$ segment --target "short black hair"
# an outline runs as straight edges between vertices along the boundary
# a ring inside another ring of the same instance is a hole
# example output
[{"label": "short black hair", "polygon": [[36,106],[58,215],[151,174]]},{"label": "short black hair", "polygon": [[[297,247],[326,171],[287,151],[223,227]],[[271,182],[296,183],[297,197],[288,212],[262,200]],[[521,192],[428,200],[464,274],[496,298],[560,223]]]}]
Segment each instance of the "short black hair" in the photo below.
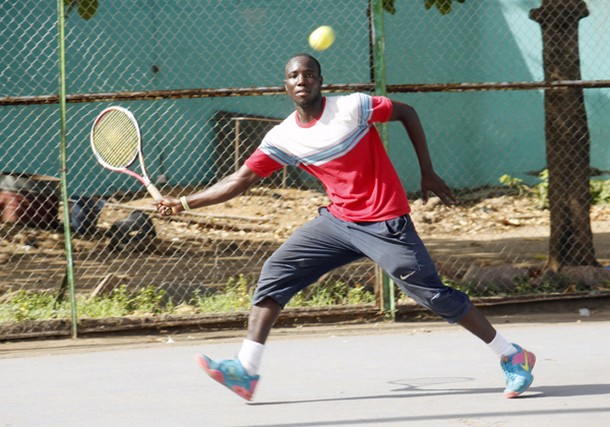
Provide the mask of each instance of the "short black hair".
[{"label": "short black hair", "polygon": [[291,61],[296,58],[301,57],[305,57],[313,61],[317,66],[319,75],[322,75],[320,62],[314,57],[310,54],[306,53],[299,53],[292,56],[286,61],[285,66],[286,67],[290,61]]}]

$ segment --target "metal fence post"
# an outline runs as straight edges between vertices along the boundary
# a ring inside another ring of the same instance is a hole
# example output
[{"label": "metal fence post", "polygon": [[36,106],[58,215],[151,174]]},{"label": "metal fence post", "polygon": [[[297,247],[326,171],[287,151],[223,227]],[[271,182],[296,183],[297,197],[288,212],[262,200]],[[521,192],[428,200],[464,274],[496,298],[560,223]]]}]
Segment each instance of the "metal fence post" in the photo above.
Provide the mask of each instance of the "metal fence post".
[{"label": "metal fence post", "polygon": [[61,193],[63,208],[63,223],[65,243],[66,261],[66,270],[64,279],[68,286],[70,298],[71,316],[71,334],[72,338],[77,338],[77,322],[74,277],[70,224],[70,212],[68,200],[67,179],[66,133],[66,88],[65,65],[65,34],[64,30],[65,22],[65,17],[64,0],[58,0],[58,33],[59,55],[59,93],[60,131]]},{"label": "metal fence post", "polygon": [[[385,96],[387,92],[386,87],[387,83],[386,76],[384,25],[384,15],[383,0],[371,0],[371,39],[373,67],[373,77],[375,88],[375,94]],[[386,317],[392,320],[395,320],[395,305],[394,282],[376,265],[378,282],[377,285],[379,301],[382,305],[383,311]],[[377,128],[384,144],[387,148],[388,140],[388,133],[386,124],[378,124]]]}]

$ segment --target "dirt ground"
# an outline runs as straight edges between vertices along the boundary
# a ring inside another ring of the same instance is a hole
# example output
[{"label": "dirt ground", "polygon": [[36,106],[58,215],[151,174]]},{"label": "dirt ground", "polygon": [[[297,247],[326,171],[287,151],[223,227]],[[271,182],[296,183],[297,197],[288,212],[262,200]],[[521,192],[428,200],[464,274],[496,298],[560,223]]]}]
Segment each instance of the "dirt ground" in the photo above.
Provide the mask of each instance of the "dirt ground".
[{"label": "dirt ground", "polygon": [[[434,258],[441,275],[455,282],[476,283],[482,291],[492,286],[511,294],[520,278],[536,283],[546,280],[544,265],[548,253],[549,211],[541,207],[537,199],[518,195],[504,189],[485,189],[460,195],[460,205],[452,207],[445,206],[434,196],[424,205],[420,199],[412,199],[412,219]],[[186,223],[180,217],[158,228],[164,241],[197,239],[204,227],[207,241],[231,241],[230,245],[238,244],[248,247],[265,242],[268,250],[284,241],[298,226],[317,215],[318,208],[329,204],[325,194],[314,190],[274,189],[254,188],[245,195],[222,204],[195,210],[192,215],[184,215],[191,221]],[[604,265],[610,264],[610,205],[592,206],[591,217],[598,260]],[[572,291],[588,288],[605,290],[605,286],[600,284],[610,282],[610,270],[582,268],[571,271],[569,280],[574,282],[566,288]],[[269,253],[253,254],[256,261]],[[226,264],[226,271],[234,270],[234,265]],[[353,270],[360,268],[365,272],[366,266],[352,266]]]},{"label": "dirt ground", "polygon": [[[420,233],[425,239],[434,238],[477,238],[495,236],[506,238],[540,234],[538,230],[543,229],[548,233],[549,221],[549,211],[541,207],[536,199],[518,196],[502,190],[482,190],[462,195],[459,205],[452,207],[444,206],[437,197],[432,197],[425,206],[420,199],[411,199],[412,217]],[[316,216],[318,207],[328,204],[328,198],[320,191],[310,190],[254,188],[244,195],[222,204],[193,210],[191,214],[181,214],[193,221],[206,224],[205,219],[221,228],[234,228],[239,232],[241,228],[248,230],[251,237],[257,237],[256,231],[265,234],[270,232],[279,240],[283,240],[297,227],[305,221]],[[606,205],[592,206],[591,218],[595,232],[610,232],[610,206]],[[106,209],[101,219],[102,225],[108,227],[104,222],[111,222],[122,214],[118,210]],[[127,206],[150,209],[150,200],[145,198],[114,207]],[[172,231],[177,233],[186,232],[176,227]]]},{"label": "dirt ground", "polygon": [[[529,258],[532,263],[538,264],[548,255],[549,211],[541,207],[538,200],[530,197],[522,197],[502,189],[485,189],[461,195],[459,205],[451,207],[444,206],[437,197],[432,197],[425,206],[419,198],[410,201],[412,209],[411,216],[420,234],[431,250],[443,258],[454,257],[477,258],[484,265],[487,259],[497,258],[502,263],[518,263],[519,259]],[[272,241],[280,244],[301,224],[317,215],[318,207],[328,205],[328,198],[319,191],[309,190],[254,188],[245,195],[218,205],[194,210],[191,214],[165,224],[161,229],[163,235],[186,238],[204,227],[209,237]],[[591,219],[598,259],[603,264],[610,264],[610,205],[596,205],[591,208]],[[102,225],[108,227],[117,211],[106,210],[107,216],[102,218]],[[131,205],[146,206],[147,200],[134,201]],[[450,242],[457,242],[459,252]],[[188,219],[190,226],[185,226],[184,219]],[[496,256],[505,253],[505,258]],[[443,244],[449,249],[443,250]]]}]

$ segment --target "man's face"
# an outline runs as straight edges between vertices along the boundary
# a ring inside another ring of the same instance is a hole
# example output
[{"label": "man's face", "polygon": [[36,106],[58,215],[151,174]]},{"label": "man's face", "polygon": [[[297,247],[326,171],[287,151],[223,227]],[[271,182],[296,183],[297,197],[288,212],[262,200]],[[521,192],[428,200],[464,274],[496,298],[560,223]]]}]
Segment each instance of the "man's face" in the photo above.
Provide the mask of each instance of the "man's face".
[{"label": "man's face", "polygon": [[313,104],[321,95],[321,88],[323,80],[315,61],[307,57],[295,57],[285,65],[285,87],[288,95],[298,106],[305,108]]}]

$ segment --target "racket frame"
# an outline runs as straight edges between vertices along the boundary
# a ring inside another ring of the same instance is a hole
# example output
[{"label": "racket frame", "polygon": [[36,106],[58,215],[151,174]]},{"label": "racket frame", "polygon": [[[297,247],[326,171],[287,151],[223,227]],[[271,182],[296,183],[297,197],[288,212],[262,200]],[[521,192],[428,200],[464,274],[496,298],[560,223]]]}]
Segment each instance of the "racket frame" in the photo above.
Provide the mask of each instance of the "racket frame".
[{"label": "racket frame", "polygon": [[[140,128],[134,115],[126,108],[118,106],[109,106],[97,115],[92,126],[90,134],[90,142],[92,150],[97,161],[105,168],[112,171],[123,173],[135,178],[143,184],[154,200],[162,200],[162,195],[150,179],[144,163],[144,159],[142,147],[142,140]],[[105,115],[112,111],[118,111],[126,115],[135,127],[138,141],[136,154],[126,166],[122,167],[115,167],[107,163],[99,154],[94,143],[94,132],[98,123]],[[142,175],[128,169],[138,158]]]}]

